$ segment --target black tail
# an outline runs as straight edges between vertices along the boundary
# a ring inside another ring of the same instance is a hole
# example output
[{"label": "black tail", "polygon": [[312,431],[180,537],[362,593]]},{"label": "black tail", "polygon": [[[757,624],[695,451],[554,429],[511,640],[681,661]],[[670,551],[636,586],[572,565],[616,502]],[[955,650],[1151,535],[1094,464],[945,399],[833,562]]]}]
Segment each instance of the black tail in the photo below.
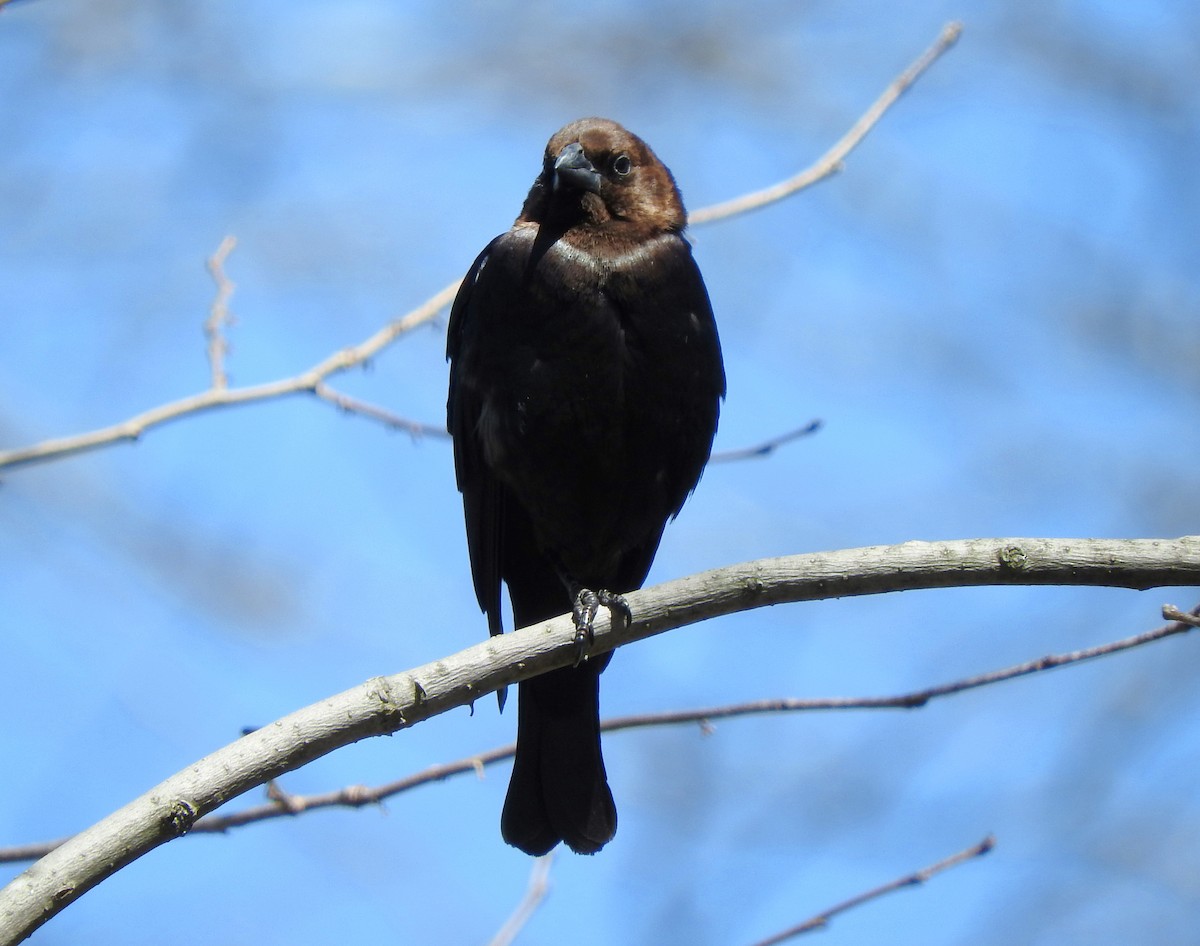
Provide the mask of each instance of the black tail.
[{"label": "black tail", "polygon": [[599,725],[599,674],[608,661],[604,658],[560,669],[519,684],[517,752],[501,820],[503,840],[531,855],[544,855],[561,840],[577,853],[594,854],[616,834],[617,815],[602,759]]}]

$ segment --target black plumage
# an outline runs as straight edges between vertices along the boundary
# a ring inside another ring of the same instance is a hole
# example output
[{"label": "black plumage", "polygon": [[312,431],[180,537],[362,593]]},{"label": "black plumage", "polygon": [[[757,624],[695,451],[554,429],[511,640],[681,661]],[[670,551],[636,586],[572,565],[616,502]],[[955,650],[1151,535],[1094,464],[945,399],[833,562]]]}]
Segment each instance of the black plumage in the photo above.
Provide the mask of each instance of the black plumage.
[{"label": "black plumage", "polygon": [[[725,385],[718,335],[706,289],[683,232],[686,215],[671,173],[642,141],[614,122],[592,118],[570,123],[551,138],[538,176],[512,229],[491,242],[473,263],[451,309],[447,353],[451,364],[448,412],[476,595],[493,634],[502,632],[501,583],[507,584],[517,627],[552,618],[581,605],[580,589],[623,593],[642,586],[668,521],[678,513],[707,463]],[[517,751],[502,820],[503,839],[530,854],[544,854],[561,840],[579,853],[595,853],[616,831],[616,811],[606,778],[599,737],[598,681],[609,654],[520,683]]]}]

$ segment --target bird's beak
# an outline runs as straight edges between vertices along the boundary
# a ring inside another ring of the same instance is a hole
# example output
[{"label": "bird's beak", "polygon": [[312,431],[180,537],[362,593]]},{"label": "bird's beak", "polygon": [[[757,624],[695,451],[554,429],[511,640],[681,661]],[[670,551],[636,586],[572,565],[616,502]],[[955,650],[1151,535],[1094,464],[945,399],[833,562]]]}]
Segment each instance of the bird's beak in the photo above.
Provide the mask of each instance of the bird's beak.
[{"label": "bird's beak", "polygon": [[601,184],[601,175],[587,158],[581,145],[576,142],[565,146],[559,153],[555,161],[553,184],[555,192],[561,187],[568,187],[598,194]]}]

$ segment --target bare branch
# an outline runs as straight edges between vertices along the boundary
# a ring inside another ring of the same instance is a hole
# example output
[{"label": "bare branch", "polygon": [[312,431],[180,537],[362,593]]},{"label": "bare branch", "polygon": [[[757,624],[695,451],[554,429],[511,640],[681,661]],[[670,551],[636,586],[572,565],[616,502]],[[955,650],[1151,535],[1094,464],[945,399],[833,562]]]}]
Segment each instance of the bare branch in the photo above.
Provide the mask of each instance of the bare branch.
[{"label": "bare branch", "polygon": [[[999,670],[899,695],[873,697],[771,698],[712,707],[611,717],[601,722],[601,731],[607,733],[630,729],[673,725],[696,724],[710,732],[713,720],[774,713],[868,709],[914,709],[924,707],[931,700],[1135,648],[1200,627],[1200,604],[1189,614],[1167,604],[1162,613],[1173,622],[1153,630],[1099,646],[1041,658]],[[221,833],[252,823],[297,815],[311,810],[334,807],[353,808],[375,805],[411,789],[468,772],[481,773],[485,767],[513,757],[515,743],[455,761],[436,765],[398,780],[371,787],[355,785],[320,794],[298,795],[284,792],[273,780],[267,784],[268,802],[225,815],[207,815],[194,824],[191,834]],[[32,861],[64,843],[67,838],[0,849],[0,863]]]},{"label": "bare branch", "polygon": [[549,892],[549,873],[554,855],[551,853],[535,858],[531,871],[528,888],[520,904],[488,946],[509,946],[534,914]]},{"label": "bare branch", "polygon": [[[125,441],[134,441],[151,428],[193,414],[300,393],[319,393],[318,387],[331,376],[363,364],[404,334],[431,320],[453,300],[461,281],[457,279],[422,304],[357,345],[337,352],[297,376],[247,387],[229,388],[217,380],[223,377],[223,338],[214,349],[214,334],[209,334],[209,358],[213,373],[213,385],[204,391],[151,409],[115,425],[81,434],[47,440],[27,447],[0,451],[0,470],[56,459]],[[945,27],[936,43],[904,71],[838,143],[815,165],[779,185],[694,212],[688,219],[692,224],[704,224],[746,212],[786,198],[834,172],[897,99],[957,39],[962,27],[954,22]],[[204,325],[216,324],[212,314]],[[217,260],[222,248],[212,257]]]},{"label": "bare branch", "polygon": [[[189,832],[199,818],[252,788],[364,737],[398,731],[519,681],[576,661],[575,629],[571,616],[565,615],[488,641],[405,673],[373,679],[252,732],[180,772],[55,849],[0,890],[0,944],[18,942],[88,890],[156,846]],[[916,589],[987,585],[1064,585],[1142,588],[1200,584],[1200,535],[1171,540],[1035,539],[980,539],[951,542],[917,542],[758,560],[694,575],[626,595],[636,620],[614,626],[605,614],[597,619],[590,654],[602,654],[625,644],[711,617],[780,603]]]},{"label": "bare branch", "polygon": [[709,463],[739,461],[764,457],[771,454],[780,447],[792,441],[814,433],[819,430],[822,425],[820,420],[814,419],[804,426],[777,436],[758,444],[749,447],[733,449],[713,454],[710,458]]},{"label": "bare branch", "polygon": [[915,872],[853,897],[787,930],[758,942],[753,946],[774,946],[796,936],[827,927],[834,916],[843,913],[884,895],[903,888],[922,884],[937,874],[988,853],[995,847],[995,839],[990,834],[977,844]]},{"label": "bare branch", "polygon": [[861,142],[890,108],[961,36],[962,23],[952,22],[944,26],[940,35],[933,45],[896,78],[847,133],[814,164],[795,175],[768,188],[704,208],[689,215],[689,225],[702,225],[749,212],[780,201],[829,177],[841,170],[845,159]]},{"label": "bare branch", "polygon": [[224,263],[238,243],[233,235],[227,235],[207,262],[207,268],[217,288],[216,295],[210,309],[210,314],[204,325],[211,376],[211,387],[216,390],[228,387],[228,379],[224,369],[224,357],[229,350],[224,328],[233,324],[233,317],[227,306],[237,285],[225,275]]},{"label": "bare branch", "polygon": [[[409,433],[415,440],[427,436],[437,439],[449,439],[449,434],[444,426],[408,419],[377,405],[357,399],[334,389],[323,381],[315,386],[314,393],[343,412],[358,415],[382,424],[389,429]],[[710,458],[709,463],[738,461],[766,457],[782,446],[819,430],[822,423],[818,420],[813,420],[803,427],[790,431],[749,447],[733,449],[714,454]]]},{"label": "bare branch", "polygon": [[146,431],[165,423],[193,414],[300,393],[315,393],[319,384],[329,377],[363,364],[402,335],[430,321],[452,300],[460,281],[456,280],[407,314],[393,321],[359,344],[336,352],[302,373],[293,377],[251,386],[234,388],[211,388],[196,394],[149,410],[118,424],[84,434],[48,440],[29,447],[0,452],[0,470],[58,458],[125,441],[135,441]]},{"label": "bare branch", "polygon": [[379,422],[389,429],[406,432],[416,439],[426,436],[442,439],[449,439],[449,435],[445,427],[407,419],[378,406],[354,398],[331,388],[323,382],[316,385],[315,392],[318,397],[332,404],[343,412],[355,414]]}]

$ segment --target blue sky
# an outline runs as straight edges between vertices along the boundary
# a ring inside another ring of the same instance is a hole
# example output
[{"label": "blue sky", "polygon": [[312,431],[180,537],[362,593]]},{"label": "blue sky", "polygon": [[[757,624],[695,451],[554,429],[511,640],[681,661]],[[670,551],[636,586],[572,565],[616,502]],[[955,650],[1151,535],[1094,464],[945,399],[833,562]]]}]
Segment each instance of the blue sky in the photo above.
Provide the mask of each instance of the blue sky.
[{"label": "blue sky", "polygon": [[[1197,14],[1176,3],[781,2],[379,3],[25,0],[0,15],[0,448],[107,425],[207,385],[201,325],[214,291],[202,263],[228,232],[240,239],[226,270],[237,285],[228,369],[235,385],[283,378],[364,337],[463,273],[480,248],[515,217],[552,131],[582,114],[611,116],[646,138],[674,172],[693,209],[784,178],[822,153],[951,18],[965,22],[964,39],[884,120],[836,178],[784,204],[692,234],[722,332],[729,386],[716,447],[734,449],[821,417],[823,430],[764,461],[714,466],[664,540],[651,581],[761,556],[900,541],[981,536],[1175,536],[1200,532],[1200,478],[1190,450],[1200,416],[1200,286],[1196,271],[1200,111],[1187,80],[1197,72]],[[306,397],[188,418],[127,445],[4,474],[0,497],[0,632],[4,666],[0,845],[57,837],[83,827],[252,726],[360,682],[450,653],[481,639],[448,446],[396,434]],[[601,856],[556,858],[551,893],[521,942],[746,944],[995,832],[1000,846],[987,858],[838,920],[825,938],[898,944],[1191,942],[1200,901],[1197,643],[1187,638],[900,713],[811,714],[616,734],[605,741],[621,830]],[[35,935],[33,943],[327,943],[363,938],[485,943],[523,894],[530,861],[500,842],[497,819],[508,773],[500,768],[398,796],[382,810],[325,812],[166,845],[90,893]],[[1197,590],[1006,589],[924,592],[777,608],[711,622],[622,650],[603,679],[603,709],[613,715],[764,697],[892,694],[1154,628],[1162,601],[1192,607]],[[384,781],[510,741],[516,716],[484,705],[336,753],[282,780],[295,793]],[[406,338],[336,386],[410,418],[442,421],[446,379],[443,320]]]}]

